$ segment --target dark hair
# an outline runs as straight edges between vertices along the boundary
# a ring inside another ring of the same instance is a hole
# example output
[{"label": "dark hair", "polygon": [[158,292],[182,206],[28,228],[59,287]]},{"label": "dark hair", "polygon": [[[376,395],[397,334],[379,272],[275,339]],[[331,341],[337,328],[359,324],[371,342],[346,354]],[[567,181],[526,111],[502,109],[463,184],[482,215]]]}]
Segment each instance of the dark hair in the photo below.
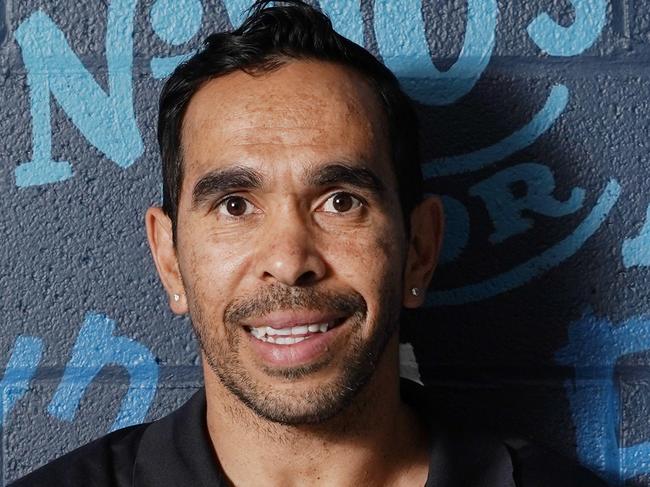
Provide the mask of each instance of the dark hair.
[{"label": "dark hair", "polygon": [[252,74],[273,71],[292,59],[311,59],[336,63],[359,73],[376,91],[387,117],[391,154],[405,226],[409,232],[410,213],[422,198],[422,174],[420,168],[417,119],[409,98],[405,95],[393,73],[365,49],[335,32],[329,19],[323,13],[300,0],[283,1],[281,6],[269,6],[272,0],[257,0],[251,8],[248,17],[240,27],[230,32],[217,33],[209,36],[201,50],[177,68],[165,83],[160,97],[158,127],[158,139],[162,161],[163,183],[163,210],[171,219],[175,239],[179,198],[183,175],[181,136],[182,122],[190,99],[206,81],[240,70]]}]

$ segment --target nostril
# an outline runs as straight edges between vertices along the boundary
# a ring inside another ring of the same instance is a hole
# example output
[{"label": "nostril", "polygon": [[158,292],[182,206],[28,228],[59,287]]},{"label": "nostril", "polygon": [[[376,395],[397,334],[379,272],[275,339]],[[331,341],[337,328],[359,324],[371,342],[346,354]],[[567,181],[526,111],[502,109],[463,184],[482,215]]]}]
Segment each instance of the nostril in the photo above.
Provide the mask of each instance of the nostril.
[{"label": "nostril", "polygon": [[309,285],[315,283],[318,279],[317,274],[313,271],[307,271],[302,274],[296,280],[295,285],[298,286],[302,286]]}]

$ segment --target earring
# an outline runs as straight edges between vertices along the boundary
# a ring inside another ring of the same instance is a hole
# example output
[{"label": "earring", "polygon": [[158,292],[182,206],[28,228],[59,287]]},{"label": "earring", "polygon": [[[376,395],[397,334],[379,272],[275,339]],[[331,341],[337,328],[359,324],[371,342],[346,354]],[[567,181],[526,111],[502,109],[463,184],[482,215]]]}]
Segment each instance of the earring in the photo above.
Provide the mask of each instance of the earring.
[{"label": "earring", "polygon": [[420,289],[418,287],[415,287],[411,288],[411,294],[414,296],[418,296],[420,292]]},{"label": "earring", "polygon": [[173,296],[174,301],[177,302],[180,300],[180,295],[176,293],[174,293]]}]

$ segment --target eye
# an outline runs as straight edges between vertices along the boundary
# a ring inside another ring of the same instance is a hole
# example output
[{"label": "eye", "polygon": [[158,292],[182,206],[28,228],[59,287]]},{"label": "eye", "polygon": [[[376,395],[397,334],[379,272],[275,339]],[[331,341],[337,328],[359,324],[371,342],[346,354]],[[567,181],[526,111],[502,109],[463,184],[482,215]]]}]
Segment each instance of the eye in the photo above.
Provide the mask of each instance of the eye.
[{"label": "eye", "polygon": [[217,206],[218,212],[223,215],[233,217],[238,217],[253,213],[255,208],[248,200],[240,196],[229,196],[220,202]]},{"label": "eye", "polygon": [[322,207],[324,212],[339,213],[344,213],[363,206],[363,203],[356,197],[349,193],[343,192],[339,192],[331,195],[324,203]]}]

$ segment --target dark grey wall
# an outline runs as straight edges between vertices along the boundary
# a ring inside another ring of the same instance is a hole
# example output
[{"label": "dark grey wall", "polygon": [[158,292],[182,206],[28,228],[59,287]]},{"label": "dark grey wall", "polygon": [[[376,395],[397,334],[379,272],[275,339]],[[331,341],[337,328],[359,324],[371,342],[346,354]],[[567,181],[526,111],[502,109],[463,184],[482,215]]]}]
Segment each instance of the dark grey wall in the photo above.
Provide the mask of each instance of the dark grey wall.
[{"label": "dark grey wall", "polygon": [[[649,369],[650,325],[647,284],[650,261],[650,213],[646,173],[649,117],[650,5],[639,0],[531,0],[516,2],[486,0],[320,0],[341,33],[365,45],[399,75],[421,114],[424,164],[428,191],[444,195],[449,222],[444,256],[424,310],[408,315],[403,331],[405,371],[413,375],[412,353],[439,409],[434,412],[468,424],[478,423],[532,438],[573,457],[616,484],[650,485]],[[238,23],[248,0],[123,0],[76,2],[64,0],[0,0],[0,230],[0,315],[3,331],[0,341],[2,444],[3,483],[109,430],[160,416],[180,405],[201,383],[196,346],[187,320],[170,315],[148,253],[143,226],[144,209],[160,201],[161,187],[153,127],[161,79],[209,33]]]}]

